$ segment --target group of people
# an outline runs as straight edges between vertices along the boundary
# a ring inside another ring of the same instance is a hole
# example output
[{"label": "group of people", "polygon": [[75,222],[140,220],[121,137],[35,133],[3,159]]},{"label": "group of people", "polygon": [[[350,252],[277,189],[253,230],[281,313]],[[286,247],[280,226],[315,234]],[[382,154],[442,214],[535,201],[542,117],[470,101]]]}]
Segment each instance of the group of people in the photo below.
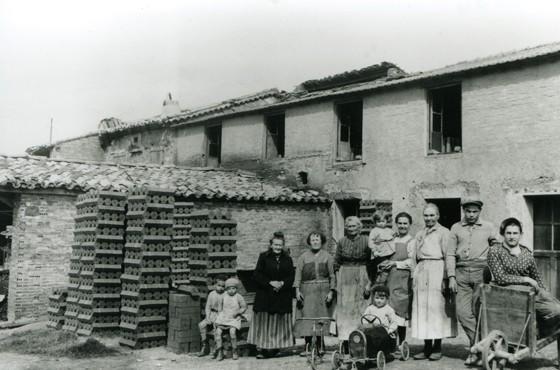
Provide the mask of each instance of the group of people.
[{"label": "group of people", "polygon": [[[322,232],[311,232],[306,240],[310,248],[298,258],[295,264],[286,249],[284,235],[280,232],[274,233],[268,250],[260,254],[254,273],[254,280],[257,286],[249,332],[247,341],[257,347],[257,359],[275,356],[279,349],[295,346],[295,337],[303,337],[308,345],[315,334],[313,327],[318,321],[338,337],[347,348],[349,334],[359,325],[362,315],[371,314],[377,316],[390,335],[401,343],[406,338],[406,327],[409,320],[412,337],[425,341],[422,351],[414,355],[414,359],[436,361],[442,358],[442,339],[457,336],[457,321],[461,324],[472,346],[480,338],[475,338],[480,283],[493,282],[500,285],[523,284],[535,287],[537,320],[542,335],[560,329],[560,302],[546,290],[530,250],[519,243],[523,232],[521,223],[515,217],[504,220],[497,231],[491,223],[481,219],[482,202],[476,198],[461,202],[464,217],[449,230],[439,223],[439,208],[434,204],[426,204],[423,209],[423,226],[414,237],[409,234],[413,218],[406,212],[398,213],[394,219],[396,231],[392,228],[393,221],[386,212],[378,211],[373,215],[374,227],[368,236],[362,234],[362,221],[354,215],[345,219],[345,236],[338,241],[334,257],[323,249],[327,240]],[[228,311],[227,320],[220,319],[224,307],[207,307],[206,318],[200,326],[204,344],[206,325],[211,323],[222,330],[233,328],[246,309],[244,300],[230,298],[227,305],[235,307]],[[232,298],[238,294],[229,279],[221,284],[216,281],[216,289],[208,298],[209,305],[213,293],[222,294],[224,287]],[[481,362],[476,354],[469,354],[465,365],[477,365]],[[292,305],[294,291],[297,302],[294,321]],[[214,356],[222,357],[219,346]],[[202,353],[209,352],[205,344]],[[221,305],[225,307],[226,301],[222,299]]]}]

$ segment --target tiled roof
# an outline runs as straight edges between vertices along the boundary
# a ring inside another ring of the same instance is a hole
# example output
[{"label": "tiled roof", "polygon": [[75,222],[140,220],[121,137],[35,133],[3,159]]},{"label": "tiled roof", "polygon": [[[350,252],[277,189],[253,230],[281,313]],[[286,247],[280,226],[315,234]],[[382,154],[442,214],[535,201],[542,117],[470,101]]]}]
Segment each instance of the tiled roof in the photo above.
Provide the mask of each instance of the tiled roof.
[{"label": "tiled roof", "polygon": [[195,169],[173,166],[145,165],[125,165],[105,163],[53,160],[42,157],[13,157],[0,155],[0,187],[28,189],[64,189],[86,191],[91,189],[125,191],[134,186],[148,186],[174,188],[177,196],[182,196],[192,199],[218,199],[235,201],[329,203],[329,199],[312,190],[294,190],[284,185],[268,181],[236,171],[202,168]]},{"label": "tiled roof", "polygon": [[157,116],[143,120],[131,122],[125,122],[118,120],[112,120],[113,124],[109,126],[102,121],[99,127],[99,135],[123,131],[139,127],[155,127],[169,125],[184,121],[198,121],[200,118],[209,119],[213,117],[236,113],[243,110],[250,110],[265,107],[278,101],[282,97],[284,93],[275,88],[257,93],[225,101],[210,106],[194,109],[187,110],[180,114],[164,118]]},{"label": "tiled roof", "polygon": [[59,144],[84,138],[92,136],[97,136],[99,132],[91,132],[79,136],[63,139],[57,141],[52,143],[39,145],[30,147],[24,151],[30,155],[38,155],[38,153],[46,151],[47,152],[52,148]]},{"label": "tiled roof", "polygon": [[287,94],[282,102],[274,104],[273,107],[278,109],[287,106],[295,104],[301,104],[312,100],[329,98],[354,93],[361,93],[378,89],[394,87],[421,82],[427,80],[474,72],[509,65],[526,62],[533,60],[551,58],[560,58],[560,42],[548,44],[516,51],[502,53],[486,57],[463,62],[437,69],[425,72],[410,73],[392,78],[382,78],[372,81],[342,86],[320,91],[313,91],[297,90],[291,93]]},{"label": "tiled roof", "polygon": [[364,68],[345,72],[324,78],[306,81],[300,85],[308,92],[328,89],[362,82],[373,81],[387,76],[389,70],[394,68],[394,73],[405,74],[399,67],[392,63],[386,62],[382,62],[381,64],[369,66]]}]

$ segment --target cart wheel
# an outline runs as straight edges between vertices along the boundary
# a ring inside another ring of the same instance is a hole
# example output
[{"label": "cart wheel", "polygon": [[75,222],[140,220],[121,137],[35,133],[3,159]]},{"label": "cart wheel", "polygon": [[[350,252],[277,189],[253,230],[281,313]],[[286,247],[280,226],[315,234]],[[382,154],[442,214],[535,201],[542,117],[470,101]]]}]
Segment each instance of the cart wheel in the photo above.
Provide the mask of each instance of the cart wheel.
[{"label": "cart wheel", "polygon": [[404,342],[401,345],[401,361],[406,361],[409,359],[410,355],[410,349],[408,344],[406,341],[402,341]]},{"label": "cart wheel", "polygon": [[380,370],[384,370],[385,368],[385,356],[383,352],[384,351],[378,351],[377,356],[377,369]]},{"label": "cart wheel", "polygon": [[341,356],[339,351],[334,351],[332,356],[331,359],[332,366],[333,370],[337,370],[340,369],[340,365],[342,364],[342,356]]},{"label": "cart wheel", "polygon": [[482,351],[482,355],[483,369],[488,370],[500,370],[504,368],[507,361],[504,359],[496,358],[494,354],[498,351],[503,351],[507,352],[508,348],[508,341],[507,337],[503,332],[498,330],[493,330],[495,331],[490,332],[486,338]]},{"label": "cart wheel", "polygon": [[339,351],[335,350],[332,355],[331,361],[333,370],[337,370],[339,369],[341,364],[342,364],[342,359],[341,354]]},{"label": "cart wheel", "polygon": [[317,351],[316,349],[317,348],[313,348],[311,352],[310,359],[310,365],[312,369],[312,370],[316,370]]}]

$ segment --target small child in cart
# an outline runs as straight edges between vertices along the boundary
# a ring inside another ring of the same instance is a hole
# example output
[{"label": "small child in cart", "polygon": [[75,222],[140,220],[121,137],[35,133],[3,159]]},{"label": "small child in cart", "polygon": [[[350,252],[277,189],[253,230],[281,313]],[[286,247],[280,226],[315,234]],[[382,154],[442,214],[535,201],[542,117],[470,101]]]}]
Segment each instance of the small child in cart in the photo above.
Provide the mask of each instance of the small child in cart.
[{"label": "small child in cart", "polygon": [[237,361],[238,357],[237,346],[237,332],[241,327],[242,316],[247,309],[247,305],[243,297],[237,292],[239,283],[237,279],[231,278],[225,281],[226,294],[223,295],[222,302],[222,310],[218,315],[215,322],[215,333],[216,349],[213,357],[222,360],[225,358],[222,342],[222,334],[224,330],[229,330],[230,337],[232,348],[232,358]]},{"label": "small child in cart", "polygon": [[396,339],[396,333],[397,327],[396,314],[393,308],[388,303],[388,299],[390,294],[388,286],[383,285],[375,285],[372,292],[373,295],[372,304],[369,305],[364,312],[363,316],[369,315],[373,315],[379,318],[380,324],[384,327],[391,338]]}]

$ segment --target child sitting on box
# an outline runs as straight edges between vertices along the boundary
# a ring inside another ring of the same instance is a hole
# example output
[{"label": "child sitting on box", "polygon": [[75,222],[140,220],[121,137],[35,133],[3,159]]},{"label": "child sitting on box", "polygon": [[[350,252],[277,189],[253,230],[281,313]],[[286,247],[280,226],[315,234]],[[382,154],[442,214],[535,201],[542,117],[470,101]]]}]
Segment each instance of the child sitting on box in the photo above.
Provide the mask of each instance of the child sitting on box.
[{"label": "child sitting on box", "polygon": [[232,358],[237,361],[238,357],[237,346],[237,332],[241,327],[242,314],[247,310],[247,305],[244,299],[237,291],[239,283],[237,279],[231,278],[225,282],[226,294],[223,295],[222,302],[222,310],[218,315],[215,322],[215,333],[216,349],[214,357],[222,361],[225,357],[222,345],[222,334],[224,330],[229,330],[230,337],[232,348]]},{"label": "child sitting on box", "polygon": [[373,214],[373,221],[375,226],[370,232],[368,240],[368,245],[371,251],[371,257],[367,264],[367,270],[370,283],[366,288],[366,293],[371,289],[371,285],[378,283],[385,284],[387,279],[388,272],[379,272],[378,267],[380,263],[386,260],[395,253],[395,245],[394,241],[395,237],[395,233],[390,226],[391,224],[391,215],[385,211],[379,210]]},{"label": "child sitting on box", "polygon": [[202,348],[198,355],[200,357],[208,355],[210,351],[207,336],[208,329],[213,330],[215,321],[219,313],[222,309],[222,297],[225,290],[225,285],[226,277],[223,275],[218,275],[215,279],[215,290],[208,294],[205,310],[206,317],[198,325],[200,331],[202,342]]}]

